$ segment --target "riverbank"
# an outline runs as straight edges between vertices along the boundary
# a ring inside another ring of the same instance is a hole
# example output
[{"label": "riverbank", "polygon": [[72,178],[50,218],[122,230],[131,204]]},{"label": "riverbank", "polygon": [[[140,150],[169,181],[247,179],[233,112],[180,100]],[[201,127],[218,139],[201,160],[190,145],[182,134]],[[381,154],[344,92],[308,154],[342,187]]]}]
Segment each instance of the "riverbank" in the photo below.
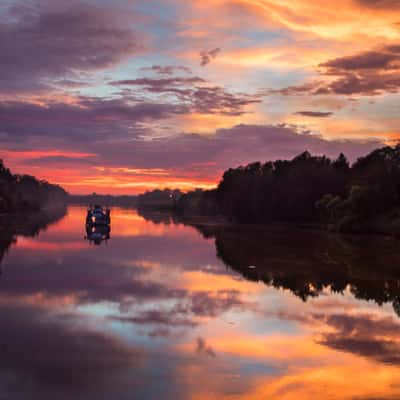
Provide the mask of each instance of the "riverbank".
[{"label": "riverbank", "polygon": [[[251,230],[270,230],[279,231],[296,229],[301,230],[330,233],[338,235],[344,235],[348,237],[363,235],[389,236],[400,237],[400,217],[397,216],[397,211],[388,212],[364,223],[357,228],[344,231],[340,231],[334,225],[327,225],[320,222],[300,221],[274,221],[267,223],[241,223],[230,220],[222,215],[214,215],[182,214],[178,213],[172,209],[137,208],[138,214],[146,219],[156,223],[166,222],[200,227],[204,229],[218,227],[227,228],[238,227]],[[396,218],[394,220],[394,214],[396,214]]]}]

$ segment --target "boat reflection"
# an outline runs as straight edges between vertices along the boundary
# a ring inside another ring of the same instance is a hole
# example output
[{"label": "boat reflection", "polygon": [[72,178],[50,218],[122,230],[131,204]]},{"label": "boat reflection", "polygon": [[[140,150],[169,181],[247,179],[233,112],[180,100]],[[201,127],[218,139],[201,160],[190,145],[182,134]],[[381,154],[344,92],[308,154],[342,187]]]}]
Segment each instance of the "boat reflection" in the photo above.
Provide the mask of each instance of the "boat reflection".
[{"label": "boat reflection", "polygon": [[110,238],[110,235],[111,229],[109,225],[86,225],[86,234],[85,239],[89,241],[89,243],[93,243],[95,245],[99,245],[103,242],[107,243]]}]

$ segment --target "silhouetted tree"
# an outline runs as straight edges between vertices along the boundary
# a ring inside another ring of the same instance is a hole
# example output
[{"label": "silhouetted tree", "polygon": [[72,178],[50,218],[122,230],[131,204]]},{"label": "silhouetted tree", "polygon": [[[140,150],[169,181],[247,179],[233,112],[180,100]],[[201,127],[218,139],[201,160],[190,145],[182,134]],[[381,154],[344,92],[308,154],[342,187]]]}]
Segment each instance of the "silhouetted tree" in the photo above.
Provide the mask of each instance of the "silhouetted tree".
[{"label": "silhouetted tree", "polygon": [[32,176],[28,175],[15,175],[11,173],[9,169],[5,167],[2,160],[0,160],[0,212],[11,212],[25,210],[38,210],[44,206],[53,203],[65,202],[67,194],[61,186],[51,184],[43,180],[39,180]]}]

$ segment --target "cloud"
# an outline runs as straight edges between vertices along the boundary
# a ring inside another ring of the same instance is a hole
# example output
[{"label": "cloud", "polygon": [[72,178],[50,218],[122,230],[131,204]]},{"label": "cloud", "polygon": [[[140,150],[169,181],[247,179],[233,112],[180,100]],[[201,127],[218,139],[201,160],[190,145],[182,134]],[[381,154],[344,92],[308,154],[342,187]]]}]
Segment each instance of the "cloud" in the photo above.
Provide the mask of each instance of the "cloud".
[{"label": "cloud", "polygon": [[244,94],[233,94],[218,86],[214,86],[212,87],[197,87],[192,94],[192,98],[193,110],[196,112],[208,114],[218,114],[234,116],[245,114],[245,107],[249,105],[262,102],[261,100],[255,96]]},{"label": "cloud", "polygon": [[121,98],[112,99],[80,97],[75,104],[70,104],[53,102],[45,105],[14,101],[6,102],[0,102],[0,118],[3,122],[1,128],[1,134],[3,141],[14,141],[18,142],[34,137],[47,137],[55,142],[60,141],[70,141],[71,144],[76,143],[100,141],[109,138],[126,137],[141,133],[139,123],[151,120],[158,120],[174,115],[183,113],[187,110],[182,106],[171,104],[151,102],[134,102]]},{"label": "cloud", "polygon": [[[299,43],[303,38],[314,40],[329,40],[329,45],[339,44],[342,48],[344,43],[358,46],[363,43],[375,43],[379,40],[392,40],[398,36],[394,23],[399,20],[399,0],[343,0],[339,11],[331,7],[327,7],[324,1],[299,0],[292,2],[284,2],[276,0],[263,1],[255,0],[236,0],[235,4],[239,21],[252,16],[249,22],[254,28],[260,27],[264,32],[266,27],[275,28],[275,32],[279,29],[285,29],[287,34],[292,35]],[[222,13],[226,14],[226,3],[215,0],[211,2],[214,7],[207,17],[216,25],[225,25],[227,17],[220,22]],[[231,17],[228,25],[232,32],[240,30],[242,24],[235,24],[236,20]],[[204,17],[204,25],[209,21]],[[237,41],[242,40],[239,35]],[[218,10],[218,15],[214,8]]]},{"label": "cloud", "polygon": [[149,310],[151,311],[144,311],[135,316],[129,317],[114,316],[110,319],[122,322],[127,322],[140,325],[165,325],[171,327],[193,327],[197,325],[195,321],[189,318],[182,318],[173,311]]},{"label": "cloud", "polygon": [[73,167],[77,165],[77,164],[82,165],[96,165],[99,161],[92,157],[84,157],[80,158],[58,155],[60,156],[44,156],[24,159],[24,164],[29,166],[46,166],[46,167],[54,165],[58,167],[63,167],[61,166],[69,167]]},{"label": "cloud", "polygon": [[[123,386],[129,383],[122,377],[121,373],[126,370],[138,368],[143,359],[144,353],[129,346],[115,337],[89,328],[77,317],[70,315],[55,315],[41,308],[23,305],[19,306],[4,304],[0,305],[0,320],[2,328],[0,368],[2,372],[2,394],[7,398],[21,398],[14,396],[18,393],[23,398],[27,398],[40,389],[41,399],[51,399],[55,396],[64,399],[74,397],[82,393],[102,393],[119,385]],[[19,387],[16,393],[14,384],[7,385],[7,374],[12,375]]]},{"label": "cloud", "polygon": [[397,365],[400,365],[400,345],[397,339],[400,326],[392,317],[384,317],[378,318],[372,315],[352,315],[339,314],[326,317],[325,321],[329,327],[334,328],[336,332],[324,333],[319,343],[334,349],[348,352],[372,359],[379,362]]},{"label": "cloud", "polygon": [[233,290],[220,290],[214,295],[209,292],[200,292],[194,293],[191,297],[190,311],[194,314],[198,316],[216,317],[218,315],[233,308],[252,308],[254,305],[242,301],[240,297],[240,292]]},{"label": "cloud", "polygon": [[[156,325],[171,328],[192,328],[198,324],[198,318],[217,316],[232,309],[243,310],[254,308],[254,304],[242,299],[242,293],[236,290],[192,291],[151,279],[151,269],[140,265],[144,261],[158,265],[180,265],[183,271],[203,271],[208,274],[217,274],[232,275],[220,264],[216,263],[214,251],[211,245],[201,240],[194,233],[177,242],[176,237],[146,235],[131,237],[119,237],[113,248],[112,261],[93,260],[89,255],[90,248],[78,248],[78,252],[69,252],[67,237],[65,249],[58,247],[57,258],[57,274],[50,273],[54,267],[55,260],[46,245],[55,245],[52,241],[39,248],[24,247],[22,242],[20,250],[16,249],[12,262],[7,271],[7,284],[2,293],[9,298],[17,298],[21,296],[40,296],[49,300],[67,297],[75,304],[91,304],[106,301],[118,304],[125,315],[110,316],[110,319],[140,325]],[[35,257],[35,273],[29,281],[22,279],[31,264],[25,261],[32,258],[32,251],[47,257]],[[158,249],[157,254],[148,258],[154,246]],[[214,264],[216,270],[211,270],[206,266]],[[148,305],[144,311],[140,305]],[[75,243],[76,237],[68,239]],[[127,256],[131,261],[126,263]],[[154,304],[161,305],[154,308]]]},{"label": "cloud", "polygon": [[350,56],[335,58],[319,65],[328,69],[329,74],[335,75],[340,71],[348,70],[348,71],[372,69],[372,70],[379,69],[387,69],[391,68],[396,69],[400,69],[400,65],[396,63],[400,60],[400,52],[387,52],[388,46],[380,51],[369,51]]},{"label": "cloud", "polygon": [[196,341],[196,353],[198,354],[202,354],[206,355],[210,357],[214,357],[216,356],[215,352],[211,346],[206,343],[205,339],[201,338],[203,337],[198,337]]},{"label": "cloud", "polygon": [[151,94],[168,95],[174,96],[177,104],[188,107],[187,113],[216,114],[234,116],[243,115],[246,111],[246,107],[252,104],[260,103],[261,99],[257,96],[240,93],[232,93],[219,86],[206,86],[206,81],[199,77],[172,77],[168,78],[142,78],[127,80],[113,81],[110,85],[117,86],[136,86],[143,87],[143,91]]},{"label": "cloud", "polygon": [[400,6],[400,0],[357,0],[357,3],[362,6],[367,8],[378,9],[386,9],[391,11],[395,9]]},{"label": "cloud", "polygon": [[[106,169],[117,167],[146,169],[159,168],[166,169],[170,176],[181,177],[175,182],[206,178],[209,184],[217,181],[221,173],[227,168],[257,160],[262,161],[291,158],[305,150],[320,155],[335,157],[342,152],[352,161],[383,144],[377,140],[364,141],[354,140],[329,140],[293,125],[258,125],[244,124],[217,130],[211,135],[178,132],[153,136],[153,125],[186,115],[191,111],[229,115],[239,115],[244,112],[243,107],[255,100],[245,95],[232,95],[217,87],[180,88],[180,81],[172,78],[141,81],[165,91],[174,87],[168,84],[177,84],[176,90],[188,89],[191,93],[188,101],[175,102],[164,99],[139,102],[126,97],[107,98],[79,97],[71,104],[52,102],[43,105],[17,101],[0,102],[0,117],[2,124],[0,131],[0,142],[4,150],[29,150],[35,156],[19,155],[19,171],[24,172],[23,166],[29,167],[34,166],[44,168],[51,164],[52,169],[68,167],[73,172],[74,163],[68,153],[81,152],[83,147],[92,156],[76,162],[80,180],[84,179],[83,173],[87,173],[87,183],[101,175],[97,167],[105,168],[103,177],[108,174]],[[66,154],[47,154],[52,150],[61,149]],[[73,178],[63,177],[63,183]],[[125,176],[125,183],[133,177]],[[46,179],[61,179],[52,177],[46,175]]]},{"label": "cloud", "polygon": [[[143,40],[131,27],[128,17],[115,9],[95,6],[90,6],[75,2],[40,6],[40,1],[33,7],[14,7],[0,19],[0,52],[1,56],[0,71],[0,87],[3,92],[30,91],[48,88],[52,79],[62,78],[67,82],[72,78],[78,77],[82,74],[110,67],[132,55],[143,50]],[[135,16],[130,15],[131,19],[135,21]]]},{"label": "cloud", "polygon": [[196,327],[200,322],[199,317],[216,317],[234,308],[242,310],[254,309],[257,305],[252,303],[242,300],[240,291],[232,290],[220,290],[215,292],[207,291],[197,291],[191,292],[187,291],[179,291],[180,297],[170,298],[175,300],[169,309],[163,307],[163,309],[139,311],[135,315],[121,316],[110,316],[111,320],[145,326],[151,329],[147,331],[150,336],[157,335],[170,336],[180,329],[184,330]]},{"label": "cloud", "polygon": [[[145,124],[185,114],[188,106],[163,103],[136,103],[122,98],[110,100],[91,98],[82,98],[78,104],[64,104],[54,103],[44,106],[20,102],[0,102],[1,140],[3,148],[26,150],[38,150],[62,148],[66,151],[80,151],[84,149],[95,156],[87,158],[86,162],[101,160],[101,167],[156,168],[171,169],[170,173],[192,169],[192,173],[198,176],[212,176],[214,180],[224,169],[257,160],[263,161],[281,158],[288,159],[306,150],[315,154],[335,157],[342,152],[352,161],[383,144],[379,141],[337,140],[327,140],[320,136],[290,125],[238,125],[231,128],[219,129],[212,135],[181,133],[159,137],[149,137]],[[206,111],[214,106],[212,98],[218,97],[219,112],[238,113],[243,101],[218,90],[210,92],[202,87],[201,94],[194,95],[192,107]],[[31,160],[27,160],[27,164],[43,164],[48,156],[44,155]],[[63,166],[67,163],[72,167],[72,160],[52,158],[49,160],[55,168],[58,159]]]},{"label": "cloud", "polygon": [[291,86],[281,89],[268,91],[270,94],[293,95],[344,95],[348,96],[353,95],[373,96],[388,93],[397,93],[400,89],[400,45],[394,44],[383,46],[376,50],[363,52],[348,56],[331,59],[319,65],[321,78],[326,78],[321,80],[317,80],[297,86]]},{"label": "cloud", "polygon": [[217,56],[221,51],[221,49],[219,48],[215,48],[213,49],[208,51],[204,51],[200,52],[200,65],[204,67],[205,66],[211,62],[211,61],[217,57]]},{"label": "cloud", "polygon": [[123,146],[111,143],[105,147],[100,143],[92,149],[104,159],[113,162],[145,168],[159,168],[182,169],[205,163],[204,168],[211,169],[219,174],[226,168],[248,163],[257,160],[262,161],[291,158],[307,149],[314,154],[336,157],[342,152],[347,155],[350,160],[354,160],[360,156],[366,154],[382,144],[377,141],[335,140],[328,140],[292,126],[278,125],[238,125],[231,128],[217,130],[214,135],[182,134],[150,140],[137,140],[131,143],[127,143]]},{"label": "cloud", "polygon": [[[44,276],[50,276],[49,271],[54,265],[54,261],[39,262],[37,271],[30,281],[22,282],[19,274],[8,273],[9,284],[3,293],[12,296],[35,294],[42,293],[51,298],[70,296],[78,303],[82,304],[109,301],[117,303],[122,307],[130,305],[135,300],[135,302],[165,299],[180,299],[186,296],[186,291],[170,288],[160,283],[149,280],[146,275],[148,271],[146,268],[138,266],[125,266],[121,260],[121,265],[98,261],[94,262],[83,254],[77,255],[64,256],[59,266],[58,274],[50,280]],[[26,267],[22,266],[17,269],[21,272]],[[114,272],[111,277],[109,273],[111,268]]]},{"label": "cloud", "polygon": [[324,118],[329,117],[333,115],[333,112],[327,112],[309,111],[299,111],[294,114],[299,115],[310,117]]},{"label": "cloud", "polygon": [[141,71],[148,72],[154,72],[161,75],[172,75],[176,72],[184,72],[189,74],[192,73],[191,69],[188,67],[184,66],[168,65],[164,66],[160,65],[153,65],[150,67],[145,67],[141,68]]},{"label": "cloud", "polygon": [[[160,93],[166,93],[170,92],[175,93],[179,93],[181,92],[175,88],[190,86],[194,84],[202,83],[206,82],[202,78],[198,77],[173,77],[169,78],[141,78],[129,80],[123,80],[110,82],[112,86],[141,86],[145,87],[147,91],[151,92]],[[181,93],[187,93],[183,89]]]}]

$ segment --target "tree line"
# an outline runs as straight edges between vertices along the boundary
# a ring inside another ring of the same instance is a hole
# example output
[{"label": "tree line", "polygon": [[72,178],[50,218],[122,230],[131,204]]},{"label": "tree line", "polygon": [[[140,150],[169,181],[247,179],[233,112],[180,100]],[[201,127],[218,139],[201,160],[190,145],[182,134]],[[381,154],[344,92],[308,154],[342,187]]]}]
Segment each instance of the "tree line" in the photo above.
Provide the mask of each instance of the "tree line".
[{"label": "tree line", "polygon": [[388,229],[400,231],[400,145],[393,147],[388,146],[372,151],[369,155],[359,158],[351,167],[345,155],[340,154],[337,159],[332,160],[324,156],[313,156],[307,150],[291,160],[282,160],[252,163],[225,171],[216,189],[207,191],[194,191],[181,195],[177,203],[176,210],[182,214],[214,215],[218,213],[233,221],[241,223],[267,223],[275,221],[302,222],[316,222],[323,223],[331,229],[341,231],[359,231]]},{"label": "tree line", "polygon": [[65,203],[67,192],[61,186],[57,185],[51,184],[44,180],[39,180],[32,176],[28,175],[13,174],[4,164],[0,159],[0,212],[35,211],[42,209],[44,207]]}]

